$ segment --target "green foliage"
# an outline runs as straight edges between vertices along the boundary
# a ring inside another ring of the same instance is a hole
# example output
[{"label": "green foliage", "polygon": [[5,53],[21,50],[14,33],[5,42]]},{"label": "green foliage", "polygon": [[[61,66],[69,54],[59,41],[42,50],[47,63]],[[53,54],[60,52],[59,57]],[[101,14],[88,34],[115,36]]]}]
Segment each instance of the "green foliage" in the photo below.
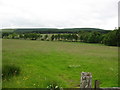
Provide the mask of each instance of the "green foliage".
[{"label": "green foliage", "polygon": [[19,37],[20,38],[24,38],[24,34],[20,34]]},{"label": "green foliage", "polygon": [[22,35],[20,37],[25,39],[36,40],[39,38],[41,38],[41,35],[36,33],[27,33],[23,34],[19,34]]},{"label": "green foliage", "polygon": [[51,36],[51,41],[55,40],[54,39],[54,35]]},{"label": "green foliage", "polygon": [[34,33],[29,33],[29,39],[31,40],[35,40],[40,36]]},{"label": "green foliage", "polygon": [[103,40],[103,43],[106,45],[113,46],[117,46],[118,44],[118,37],[117,32],[119,31],[115,30],[113,31],[112,31],[106,34]]},{"label": "green foliage", "polygon": [[120,35],[119,30],[115,30],[110,32],[109,30],[109,33],[102,33],[98,31],[79,31],[79,33],[72,33],[70,34],[66,33],[62,34],[64,33],[60,34],[51,34],[53,35],[45,34],[46,35],[42,34],[44,35],[37,33],[28,33],[20,34],[12,33],[12,34],[4,32],[2,35],[2,38],[15,39],[22,39],[23,37],[23,39],[38,40],[36,39],[40,40],[45,41],[43,40],[50,41],[48,40],[54,41],[52,40],[57,41],[70,41],[74,42],[73,41],[77,42],[78,41],[88,43],[101,43],[107,45],[115,46],[119,45],[120,46],[119,42],[120,40],[117,40],[120,38],[118,38]]},{"label": "green foliage", "polygon": [[15,33],[13,33],[12,35],[11,33],[12,39],[19,39],[19,35]]},{"label": "green foliage", "polygon": [[8,37],[10,33],[6,32],[3,32],[2,34],[2,38],[4,38]]},{"label": "green foliage", "polygon": [[21,69],[18,67],[14,65],[8,65],[10,64],[3,66],[2,73],[2,78],[5,79],[9,79],[9,78],[20,74]]},{"label": "green foliage", "polygon": [[48,37],[47,33],[44,37],[44,38],[46,41]]},{"label": "green foliage", "polygon": [[99,43],[100,41],[100,37],[102,35],[98,32],[92,31],[94,32],[89,33],[88,37],[87,42],[92,43]]},{"label": "green foliage", "polygon": [[117,43],[120,48],[120,27],[119,27],[116,33],[117,33],[117,42],[119,43]]},{"label": "green foliage", "polygon": [[88,40],[89,32],[83,31],[81,31],[77,34],[79,34],[79,38],[81,42],[88,42]]}]

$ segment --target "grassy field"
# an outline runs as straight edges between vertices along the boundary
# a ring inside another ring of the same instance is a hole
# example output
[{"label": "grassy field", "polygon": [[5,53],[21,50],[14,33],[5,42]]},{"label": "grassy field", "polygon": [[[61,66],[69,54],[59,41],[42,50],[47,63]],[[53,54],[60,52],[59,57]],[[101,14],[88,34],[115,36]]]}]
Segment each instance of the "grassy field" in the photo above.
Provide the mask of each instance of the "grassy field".
[{"label": "grassy field", "polygon": [[3,81],[3,87],[10,88],[46,88],[48,84],[49,85],[54,83],[65,88],[70,88],[79,87],[80,81],[80,74],[82,71],[87,72],[91,72],[93,77],[93,86],[94,84],[94,80],[100,80],[101,84],[99,85],[102,87],[114,87],[118,86],[118,58],[118,51],[117,53],[118,48],[116,47],[106,46],[99,44],[91,44],[75,42],[62,42],[40,41],[20,40],[11,40],[3,39],[3,44],[2,42],[3,48],[2,52],[3,62],[3,66],[7,65],[12,66],[16,66],[20,68],[20,74],[16,76],[13,76],[6,80],[5,78]]}]

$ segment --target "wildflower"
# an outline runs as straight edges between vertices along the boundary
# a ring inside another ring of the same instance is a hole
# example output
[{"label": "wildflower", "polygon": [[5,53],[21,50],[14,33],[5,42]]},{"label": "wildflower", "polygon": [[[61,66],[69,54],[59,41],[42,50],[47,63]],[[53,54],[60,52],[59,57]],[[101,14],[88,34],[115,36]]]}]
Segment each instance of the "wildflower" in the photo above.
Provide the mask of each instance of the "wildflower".
[{"label": "wildflower", "polygon": [[55,86],[55,88],[58,88],[58,86]]},{"label": "wildflower", "polygon": [[15,73],[17,72],[16,70]]}]

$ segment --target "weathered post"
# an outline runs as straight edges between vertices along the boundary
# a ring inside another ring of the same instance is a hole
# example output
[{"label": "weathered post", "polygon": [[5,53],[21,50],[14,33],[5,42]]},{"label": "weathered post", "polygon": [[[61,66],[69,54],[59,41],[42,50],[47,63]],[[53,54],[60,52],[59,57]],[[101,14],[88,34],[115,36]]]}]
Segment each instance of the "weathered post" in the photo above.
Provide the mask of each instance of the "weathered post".
[{"label": "weathered post", "polygon": [[100,84],[99,80],[95,80],[95,90],[99,90],[99,84]]},{"label": "weathered post", "polygon": [[82,72],[81,74],[81,78],[80,82],[81,80],[80,84],[80,88],[92,88],[92,74],[89,72]]}]

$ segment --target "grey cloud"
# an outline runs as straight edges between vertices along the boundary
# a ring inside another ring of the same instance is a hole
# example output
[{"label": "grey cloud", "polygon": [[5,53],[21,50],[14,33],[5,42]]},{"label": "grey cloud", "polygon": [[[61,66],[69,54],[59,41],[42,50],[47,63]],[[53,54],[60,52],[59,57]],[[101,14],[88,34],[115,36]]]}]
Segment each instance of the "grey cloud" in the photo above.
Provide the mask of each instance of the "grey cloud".
[{"label": "grey cloud", "polygon": [[[58,0],[58,2],[54,0],[48,1],[50,0],[36,0],[36,3],[34,0],[30,0],[31,2],[28,0],[25,3],[29,2],[29,4],[27,5],[23,3],[24,0],[19,1],[19,3],[18,4],[16,0],[10,0],[14,2],[11,2],[7,3],[7,0],[4,0],[1,7],[5,10],[0,10],[2,11],[0,17],[0,23],[2,26],[3,27],[9,27],[13,26],[20,27],[93,27],[107,29],[112,29],[115,27],[117,27],[117,22],[115,22],[117,19],[117,4],[118,0],[91,0],[89,1],[85,0],[81,1],[77,0],[76,1],[74,0],[68,1],[70,0]],[[115,24],[112,24],[113,23]]]}]

